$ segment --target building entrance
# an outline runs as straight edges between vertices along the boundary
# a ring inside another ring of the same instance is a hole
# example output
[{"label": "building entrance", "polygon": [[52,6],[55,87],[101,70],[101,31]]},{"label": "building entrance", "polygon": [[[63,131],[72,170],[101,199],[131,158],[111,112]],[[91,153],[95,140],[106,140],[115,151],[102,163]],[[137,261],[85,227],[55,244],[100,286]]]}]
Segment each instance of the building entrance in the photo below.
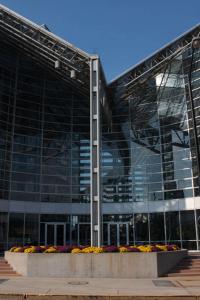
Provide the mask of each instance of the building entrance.
[{"label": "building entrance", "polygon": [[79,223],[78,226],[78,245],[90,245],[90,224],[84,223]]},{"label": "building entrance", "polygon": [[49,223],[45,223],[45,245],[57,245],[61,246],[65,245],[66,228],[66,224],[64,223],[59,223],[47,222]]},{"label": "building entrance", "polygon": [[108,245],[118,245],[116,246],[123,245],[128,245],[129,243],[129,223],[108,223]]}]

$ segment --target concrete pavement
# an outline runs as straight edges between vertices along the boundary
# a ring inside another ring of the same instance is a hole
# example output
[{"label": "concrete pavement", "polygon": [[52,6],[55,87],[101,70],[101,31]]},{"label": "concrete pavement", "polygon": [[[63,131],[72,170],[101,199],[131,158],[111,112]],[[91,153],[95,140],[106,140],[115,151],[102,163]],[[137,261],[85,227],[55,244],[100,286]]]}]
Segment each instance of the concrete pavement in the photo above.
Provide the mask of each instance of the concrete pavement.
[{"label": "concrete pavement", "polygon": [[177,300],[186,298],[189,300],[200,300],[200,277],[190,277],[179,278],[181,277],[174,278],[167,277],[151,279],[133,279],[87,278],[74,279],[70,278],[45,278],[23,277],[0,277],[0,299],[7,300],[11,299],[14,300],[31,299],[38,300],[46,299],[57,300],[78,300],[95,299],[108,300],[115,299],[113,300],[148,299],[175,299]]}]

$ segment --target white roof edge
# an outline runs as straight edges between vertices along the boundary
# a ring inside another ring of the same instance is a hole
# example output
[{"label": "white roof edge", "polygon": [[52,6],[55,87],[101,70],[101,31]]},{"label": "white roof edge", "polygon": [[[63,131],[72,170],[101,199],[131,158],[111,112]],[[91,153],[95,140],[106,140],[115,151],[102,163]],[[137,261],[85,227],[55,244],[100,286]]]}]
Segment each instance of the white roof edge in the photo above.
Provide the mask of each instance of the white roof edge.
[{"label": "white roof edge", "polygon": [[188,30],[176,38],[174,39],[170,42],[166,44],[162,47],[157,50],[140,61],[127,69],[121,73],[117,76],[112,79],[112,80],[108,82],[108,85],[110,85],[125,75],[129,72],[137,67],[141,64],[145,62],[145,61],[149,59],[159,52],[163,50],[180,39],[192,31],[199,26],[200,26],[200,23],[198,23],[198,24],[194,26],[189,30]]},{"label": "white roof edge", "polygon": [[0,5],[0,9],[1,9],[14,16],[29,24],[36,29],[40,31],[46,33],[44,34],[48,35],[53,38],[56,39],[67,46],[73,50],[78,52],[79,54],[84,56],[90,59],[91,55],[84,51],[79,48],[78,48],[72,44],[61,38],[55,34],[45,29],[39,25],[15,12],[12,10],[1,4]]}]

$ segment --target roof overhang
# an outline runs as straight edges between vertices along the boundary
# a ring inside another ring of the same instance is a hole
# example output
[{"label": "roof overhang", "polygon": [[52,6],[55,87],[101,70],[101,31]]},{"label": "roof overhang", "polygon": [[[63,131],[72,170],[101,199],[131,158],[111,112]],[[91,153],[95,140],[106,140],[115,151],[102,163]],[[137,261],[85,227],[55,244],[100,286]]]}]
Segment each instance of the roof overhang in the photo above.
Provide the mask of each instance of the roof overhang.
[{"label": "roof overhang", "polygon": [[138,82],[139,79],[143,79],[147,75],[154,70],[159,69],[159,67],[164,65],[164,63],[169,61],[172,58],[184,51],[186,48],[191,46],[192,41],[196,38],[200,36],[200,23],[185,33],[173,41],[157,51],[150,56],[146,58],[120,75],[109,83],[108,86],[110,88],[120,88],[128,89]]},{"label": "roof overhang", "polygon": [[45,68],[49,68],[53,73],[59,75],[61,79],[65,81],[81,93],[89,95],[90,73],[90,55],[62,39],[58,37],[41,26],[39,26],[2,5],[0,5],[0,37],[6,42],[16,47],[20,50],[24,51],[41,65],[44,65]]}]

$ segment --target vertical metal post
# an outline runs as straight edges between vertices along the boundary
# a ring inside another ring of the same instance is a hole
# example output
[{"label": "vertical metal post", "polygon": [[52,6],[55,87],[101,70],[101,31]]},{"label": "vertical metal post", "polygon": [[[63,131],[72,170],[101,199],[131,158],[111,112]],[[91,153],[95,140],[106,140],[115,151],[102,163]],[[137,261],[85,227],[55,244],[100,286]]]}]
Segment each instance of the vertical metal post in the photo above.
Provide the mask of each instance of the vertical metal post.
[{"label": "vertical metal post", "polygon": [[168,242],[167,237],[167,232],[166,219],[166,211],[164,211],[164,230],[165,240],[165,244],[169,243]]},{"label": "vertical metal post", "polygon": [[102,232],[101,225],[101,196],[100,173],[100,91],[99,64],[99,60],[98,56],[92,56],[90,62],[90,176],[91,180],[90,193],[90,202],[91,224],[91,246],[101,246]]},{"label": "vertical metal post", "polygon": [[[199,140],[198,136],[196,119],[195,106],[193,97],[192,78],[192,71],[193,73],[192,67],[194,60],[194,55],[195,47],[196,49],[195,43],[197,40],[193,41],[192,40],[191,48],[192,52],[191,56],[190,65],[188,73],[188,94],[191,106],[192,120],[193,126],[194,138],[196,153],[196,159],[198,176],[198,180],[199,190],[200,188],[200,150]],[[200,48],[200,45],[197,47]]]},{"label": "vertical metal post", "polygon": [[7,233],[7,250],[9,247],[9,241],[10,223],[10,206],[12,186],[12,180],[13,162],[13,158],[14,142],[15,128],[16,110],[17,94],[18,82],[18,78],[20,54],[17,55],[15,74],[14,85],[13,104],[13,113],[12,111],[13,116],[12,121],[11,137],[11,141],[10,160],[10,164],[9,183],[9,193],[8,198],[9,203],[8,212],[8,216]]},{"label": "vertical metal post", "polygon": [[197,214],[196,216],[197,212],[195,207],[194,209],[194,213],[195,225],[196,241],[196,248],[198,252],[199,250],[199,236],[198,229],[198,225]]},{"label": "vertical metal post", "polygon": [[[45,100],[46,88],[47,76],[46,71],[44,74],[42,91],[42,95],[41,104],[42,104],[41,111],[41,135],[40,146],[41,144],[40,153],[40,173],[39,192],[39,197],[41,203],[42,201],[42,184],[43,166],[43,159],[44,141],[44,132],[45,114]],[[41,218],[41,210],[40,212],[38,221],[39,221],[38,231],[39,229],[38,236],[39,240],[38,241],[40,245],[41,241],[41,226],[40,222]]]}]

